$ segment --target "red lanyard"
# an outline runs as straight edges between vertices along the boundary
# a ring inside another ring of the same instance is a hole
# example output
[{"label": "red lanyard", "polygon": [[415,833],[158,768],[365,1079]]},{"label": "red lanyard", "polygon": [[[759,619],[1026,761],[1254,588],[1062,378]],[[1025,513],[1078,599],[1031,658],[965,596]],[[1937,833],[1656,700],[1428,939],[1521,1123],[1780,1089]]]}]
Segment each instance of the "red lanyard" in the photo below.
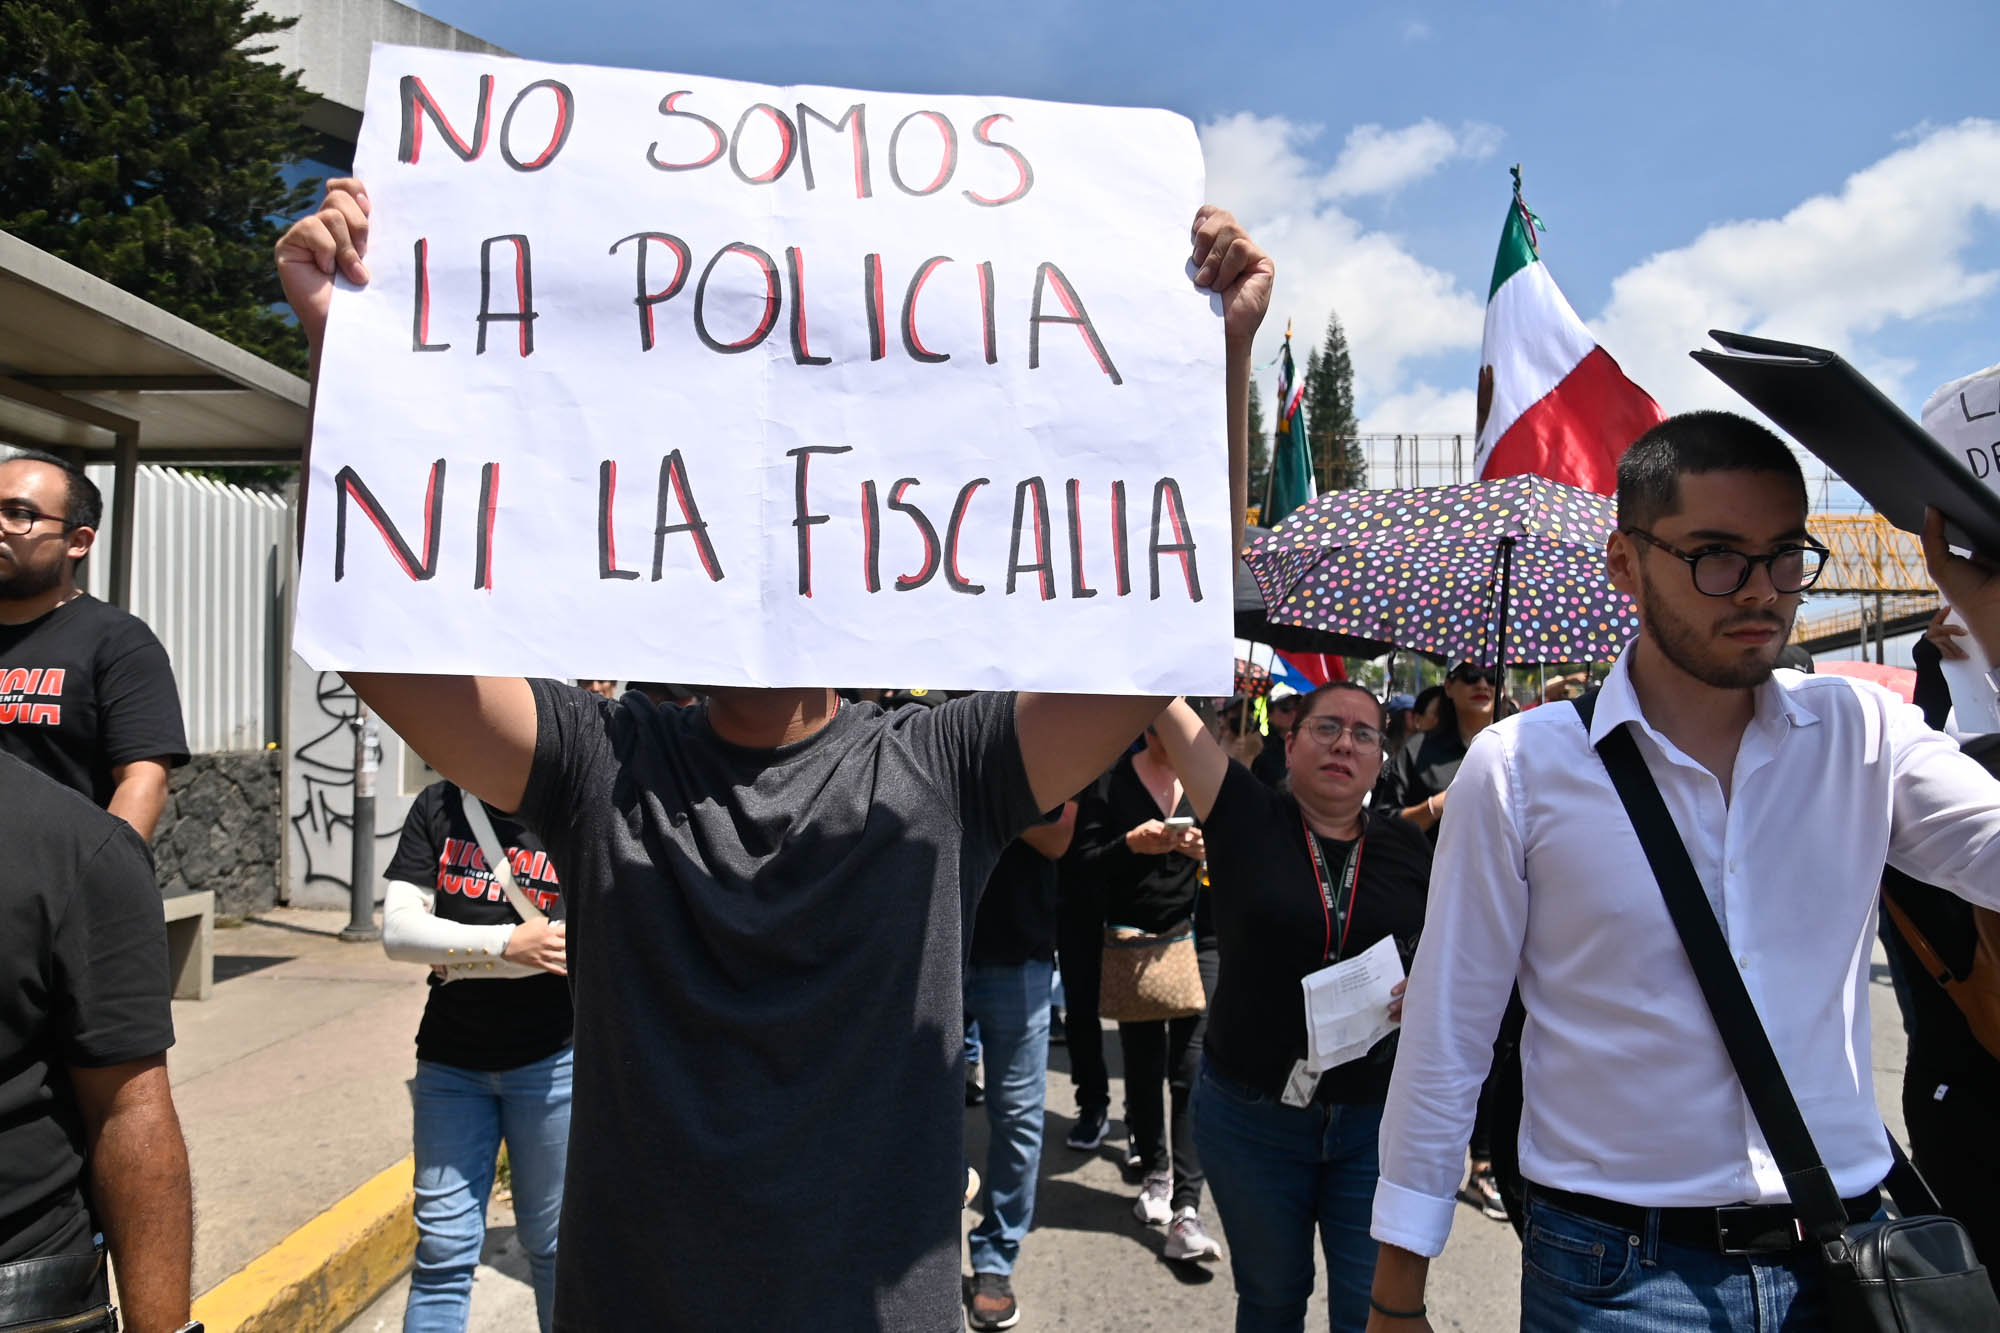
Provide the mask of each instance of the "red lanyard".
[{"label": "red lanyard", "polygon": [[[1326,865],[1320,843],[1301,812],[1301,823],[1320,894],[1326,923],[1326,942],[1323,952],[1323,961],[1333,961],[1344,952],[1352,921],[1352,915],[1365,841],[1365,823],[1349,851],[1343,871],[1340,898],[1337,902],[1329,885]],[[1339,954],[1334,950],[1335,919],[1339,922]]]}]

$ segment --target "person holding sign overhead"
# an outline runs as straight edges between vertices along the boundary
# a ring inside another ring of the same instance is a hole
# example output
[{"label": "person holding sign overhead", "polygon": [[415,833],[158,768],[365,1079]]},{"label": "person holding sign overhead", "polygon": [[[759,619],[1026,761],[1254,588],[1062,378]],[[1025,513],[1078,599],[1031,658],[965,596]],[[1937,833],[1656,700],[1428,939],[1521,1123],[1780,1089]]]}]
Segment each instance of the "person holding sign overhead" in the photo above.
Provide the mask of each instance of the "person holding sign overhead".
[{"label": "person holding sign overhead", "polygon": [[[1359,1058],[1316,1073],[1308,1068],[1308,1015],[1301,980],[1388,938],[1407,968],[1422,927],[1431,861],[1430,845],[1418,827],[1385,807],[1364,807],[1384,763],[1384,707],[1365,688],[1339,681],[1305,695],[1285,744],[1290,790],[1273,790],[1229,757],[1184,701],[1173,704],[1155,725],[1206,833],[1213,915],[1220,955],[1203,1060],[1193,1099],[1194,1133],[1230,1243],[1239,1330],[1302,1330],[1314,1283],[1313,1236],[1316,1229],[1327,1261],[1330,1327],[1356,1333],[1367,1326],[1375,1252],[1368,1225],[1377,1177],[1377,1142],[1396,1044],[1393,1032]],[[1391,1001],[1389,1018],[1400,1019],[1400,998]]]},{"label": "person holding sign overhead", "polygon": [[[439,772],[540,835],[562,869],[576,1020],[572,1137],[558,1259],[556,1329],[949,1328],[961,1320],[957,1230],[963,1179],[959,1061],[962,936],[980,890],[1003,848],[1022,830],[1097,777],[1164,706],[1162,698],[990,693],[897,712],[842,702],[832,689],[711,687],[703,704],[675,711],[595,698],[557,681],[488,677],[355,673],[347,676],[359,695]],[[1251,342],[1268,305],[1274,266],[1229,213],[1206,206],[1194,217],[1189,265],[1194,285],[1218,296],[1225,333],[1230,511],[1242,538]],[[319,211],[291,227],[275,249],[278,268],[318,364],[336,275],[364,284],[371,205],[359,180],[333,180]],[[329,395],[365,389],[321,384],[317,411]]]}]

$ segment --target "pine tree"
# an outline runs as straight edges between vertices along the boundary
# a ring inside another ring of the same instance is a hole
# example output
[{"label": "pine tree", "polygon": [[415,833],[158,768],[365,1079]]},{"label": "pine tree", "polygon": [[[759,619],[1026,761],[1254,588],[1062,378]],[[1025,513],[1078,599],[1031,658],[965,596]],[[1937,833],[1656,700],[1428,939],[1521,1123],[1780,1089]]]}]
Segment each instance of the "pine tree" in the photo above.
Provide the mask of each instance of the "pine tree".
[{"label": "pine tree", "polygon": [[1267,431],[1258,388],[1253,378],[1248,402],[1249,430],[1247,475],[1249,488],[1248,501],[1249,505],[1261,505],[1268,487],[1268,477],[1272,454],[1271,441]]},{"label": "pine tree", "polygon": [[1309,356],[1306,380],[1306,404],[1308,431],[1322,490],[1356,489],[1367,486],[1366,457],[1357,437],[1357,419],[1354,409],[1353,368],[1344,331],[1335,313],[1330,313],[1322,344]]},{"label": "pine tree", "polygon": [[249,0],[8,0],[0,6],[0,228],[288,369],[305,369],[304,341],[281,309],[271,250],[285,223],[311,204],[314,187],[288,184],[283,169],[308,155],[314,140],[301,119],[309,102],[295,75],[261,59],[273,48],[258,41],[297,22],[255,11]]}]

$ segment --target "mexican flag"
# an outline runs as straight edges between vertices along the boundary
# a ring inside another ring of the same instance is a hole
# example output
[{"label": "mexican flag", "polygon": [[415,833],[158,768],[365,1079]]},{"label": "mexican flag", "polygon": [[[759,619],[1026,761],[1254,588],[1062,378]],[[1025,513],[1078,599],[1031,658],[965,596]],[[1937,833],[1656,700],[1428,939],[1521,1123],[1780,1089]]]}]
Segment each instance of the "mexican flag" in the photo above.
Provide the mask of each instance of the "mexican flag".
[{"label": "mexican flag", "polygon": [[1303,404],[1304,383],[1298,378],[1291,350],[1291,331],[1289,323],[1280,357],[1278,432],[1261,519],[1263,526],[1275,527],[1281,520],[1318,497],[1306,427],[1306,416]]},{"label": "mexican flag", "polygon": [[1521,199],[1519,166],[1514,169],[1515,191],[1497,255],[1486,314],[1478,392],[1477,476],[1488,479],[1532,473],[1607,495],[1616,491],[1616,462],[1627,446],[1666,416],[1653,399],[1626,377],[1614,359],[1597,343],[1560,291],[1537,252],[1538,220]]}]

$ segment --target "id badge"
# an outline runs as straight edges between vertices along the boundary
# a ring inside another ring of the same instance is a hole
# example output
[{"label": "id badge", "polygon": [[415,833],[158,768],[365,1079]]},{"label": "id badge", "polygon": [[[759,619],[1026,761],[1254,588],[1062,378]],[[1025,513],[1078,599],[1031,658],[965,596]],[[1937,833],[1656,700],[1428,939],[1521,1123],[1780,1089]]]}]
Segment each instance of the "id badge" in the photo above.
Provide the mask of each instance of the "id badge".
[{"label": "id badge", "polygon": [[1282,1104],[1290,1107],[1301,1108],[1311,1104],[1322,1075],[1308,1071],[1306,1060],[1300,1059],[1295,1062],[1281,1097]]}]

